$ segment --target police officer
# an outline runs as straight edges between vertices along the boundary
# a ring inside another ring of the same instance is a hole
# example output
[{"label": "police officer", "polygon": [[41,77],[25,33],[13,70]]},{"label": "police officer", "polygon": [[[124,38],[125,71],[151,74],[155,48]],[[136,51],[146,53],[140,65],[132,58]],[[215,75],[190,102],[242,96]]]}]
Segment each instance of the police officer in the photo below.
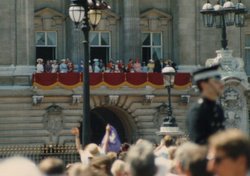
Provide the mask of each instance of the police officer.
[{"label": "police officer", "polygon": [[187,125],[190,139],[194,142],[200,144],[206,144],[209,136],[215,133],[220,130],[224,129],[224,113],[222,108],[217,102],[218,98],[222,95],[224,86],[221,80],[221,76],[218,70],[220,65],[216,65],[208,68],[199,69],[193,73],[193,79],[201,93],[201,98],[191,108],[188,113],[187,120]]}]

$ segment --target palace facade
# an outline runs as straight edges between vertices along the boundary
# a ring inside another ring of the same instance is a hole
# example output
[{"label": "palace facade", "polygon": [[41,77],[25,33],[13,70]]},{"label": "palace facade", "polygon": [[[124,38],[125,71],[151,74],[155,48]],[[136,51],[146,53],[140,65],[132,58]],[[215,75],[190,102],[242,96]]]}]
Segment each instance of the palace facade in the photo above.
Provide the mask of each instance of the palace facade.
[{"label": "palace facade", "polygon": [[[83,37],[82,32],[74,26],[68,15],[70,0],[0,0],[0,84],[0,140],[2,145],[35,143],[42,144],[57,144],[74,143],[74,137],[69,133],[72,127],[79,126],[82,118],[82,103],[81,98],[82,88],[66,89],[60,86],[47,90],[41,88],[33,87],[31,77],[35,70],[36,58],[40,57],[49,60],[69,58],[76,64],[83,60],[84,53],[81,41]],[[103,11],[102,19],[96,29],[90,31],[90,59],[101,58],[106,63],[110,60],[123,60],[126,64],[130,58],[138,58],[146,62],[150,59],[171,59],[178,65],[182,72],[190,72],[199,65],[204,65],[206,59],[216,57],[215,51],[221,48],[220,39],[222,30],[214,28],[204,28],[200,10],[205,1],[201,0],[108,0],[112,10]],[[165,108],[167,97],[167,91],[163,88],[156,88],[148,86],[135,88],[127,87],[116,89],[103,86],[91,90],[91,118],[95,119],[94,123],[101,124],[92,126],[96,135],[92,140],[98,143],[106,122],[112,122],[117,127],[123,141],[134,141],[140,137],[155,141],[159,139],[156,134],[166,113]],[[229,48],[233,50],[233,56],[244,58],[246,73],[250,75],[250,15],[246,14],[246,28],[228,27]],[[197,98],[197,93],[191,87],[183,89],[174,90],[172,96],[174,114],[180,127],[185,131],[185,115],[188,108]],[[250,9],[250,1],[242,0],[245,5]]]}]

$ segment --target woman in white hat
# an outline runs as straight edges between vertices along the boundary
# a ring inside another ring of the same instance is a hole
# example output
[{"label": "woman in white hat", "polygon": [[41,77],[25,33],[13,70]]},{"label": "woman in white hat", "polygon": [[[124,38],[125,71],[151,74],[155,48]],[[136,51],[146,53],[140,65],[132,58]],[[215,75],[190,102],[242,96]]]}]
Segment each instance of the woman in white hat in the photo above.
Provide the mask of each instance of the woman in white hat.
[{"label": "woman in white hat", "polygon": [[60,69],[60,73],[67,73],[68,71],[68,66],[67,68],[66,60],[64,59],[61,60],[62,62],[59,67]]},{"label": "woman in white hat", "polygon": [[38,58],[37,61],[36,69],[36,73],[43,73],[44,71],[43,59],[42,58]]}]

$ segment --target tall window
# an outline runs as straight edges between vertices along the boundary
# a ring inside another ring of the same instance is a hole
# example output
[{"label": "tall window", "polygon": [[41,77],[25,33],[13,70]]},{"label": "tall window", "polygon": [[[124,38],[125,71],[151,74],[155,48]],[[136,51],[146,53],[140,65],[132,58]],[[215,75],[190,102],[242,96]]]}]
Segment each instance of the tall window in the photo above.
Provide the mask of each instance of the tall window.
[{"label": "tall window", "polygon": [[90,32],[90,55],[92,62],[94,58],[102,59],[103,61],[103,63],[107,64],[108,60],[109,61],[111,49],[111,45],[110,32]]},{"label": "tall window", "polygon": [[142,33],[142,57],[143,61],[147,63],[149,59],[162,59],[162,33],[158,32],[159,33],[153,32],[144,32],[146,33]]},{"label": "tall window", "polygon": [[47,60],[52,60],[56,59],[56,55],[57,39],[57,33],[53,31],[43,31],[39,32],[36,32],[36,58],[42,58],[46,61]]},{"label": "tall window", "polygon": [[245,37],[245,59],[246,57],[245,62],[245,66],[247,74],[248,75],[250,75],[250,34],[247,34]]}]

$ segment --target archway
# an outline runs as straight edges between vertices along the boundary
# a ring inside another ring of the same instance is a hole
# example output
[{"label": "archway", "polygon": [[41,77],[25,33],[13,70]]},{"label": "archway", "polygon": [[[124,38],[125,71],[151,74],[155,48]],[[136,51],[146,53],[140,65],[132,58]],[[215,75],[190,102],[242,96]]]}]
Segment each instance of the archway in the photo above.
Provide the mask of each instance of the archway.
[{"label": "archway", "polygon": [[132,142],[136,137],[136,128],[134,123],[129,120],[130,116],[127,112],[119,108],[110,106],[103,106],[101,107],[97,107],[90,111],[90,124],[91,130],[90,137],[90,141],[95,143],[100,144],[103,137],[105,133],[106,125],[110,124],[115,127],[119,135],[121,142]]}]

